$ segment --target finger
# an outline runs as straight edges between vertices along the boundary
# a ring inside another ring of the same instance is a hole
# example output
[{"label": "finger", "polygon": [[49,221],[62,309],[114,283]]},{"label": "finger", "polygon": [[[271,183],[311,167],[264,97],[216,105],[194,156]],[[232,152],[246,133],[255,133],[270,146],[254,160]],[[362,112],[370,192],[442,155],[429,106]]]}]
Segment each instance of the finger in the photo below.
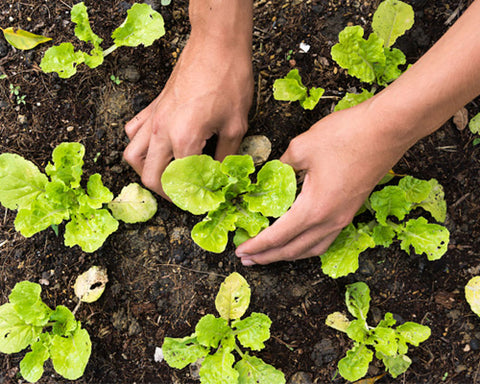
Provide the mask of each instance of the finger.
[{"label": "finger", "polygon": [[169,199],[164,192],[161,183],[161,176],[172,159],[173,155],[170,143],[165,138],[152,135],[149,144],[148,152],[144,162],[144,164],[141,176],[142,182],[146,187],[167,199]]},{"label": "finger", "polygon": [[129,122],[127,122],[124,128],[128,138],[132,140],[139,130],[145,123],[150,116],[151,114],[151,109],[150,105],[148,106],[131,119]]},{"label": "finger", "polygon": [[144,161],[147,155],[148,151],[149,143],[151,135],[150,127],[148,125],[144,125],[143,129],[139,130],[138,132],[132,139],[125,149],[123,154],[124,158],[131,167],[135,170],[137,174],[142,175],[143,165],[144,167]]},{"label": "finger", "polygon": [[315,256],[318,256],[325,252],[338,235],[338,230],[325,236],[322,235],[324,226],[320,227],[310,230],[295,238],[294,240],[282,247],[271,249],[263,253],[252,256],[241,257],[242,265],[249,266],[257,264],[265,265],[273,262],[298,260]]},{"label": "finger", "polygon": [[236,154],[239,148],[242,141],[244,133],[246,130],[242,124],[240,125],[235,125],[230,128],[220,131],[218,135],[218,139],[215,156],[215,160],[222,161],[228,155]]}]

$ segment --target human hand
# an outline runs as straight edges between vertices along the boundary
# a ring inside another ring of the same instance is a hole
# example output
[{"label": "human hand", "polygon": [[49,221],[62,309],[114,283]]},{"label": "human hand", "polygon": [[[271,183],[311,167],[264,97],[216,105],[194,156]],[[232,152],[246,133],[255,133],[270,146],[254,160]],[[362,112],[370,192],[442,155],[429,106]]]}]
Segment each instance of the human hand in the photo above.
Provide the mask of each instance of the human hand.
[{"label": "human hand", "polygon": [[251,57],[249,50],[239,50],[232,46],[223,46],[221,41],[208,40],[192,34],[177,63],[166,85],[158,97],[147,107],[126,124],[125,131],[131,141],[125,149],[124,158],[141,177],[143,185],[166,198],[161,186],[161,175],[172,158],[181,158],[189,155],[200,154],[207,140],[215,133],[218,137],[215,158],[221,161],[227,155],[236,152],[247,129],[247,118],[253,94],[253,81]]},{"label": "human hand", "polygon": [[292,140],[287,150],[280,160],[291,165],[297,171],[306,171],[301,192],[288,212],[281,217],[272,225],[255,237],[240,245],[236,252],[244,265],[265,264],[282,260],[293,260],[316,256],[324,253],[340,232],[353,218],[355,214],[378,182],[398,160],[411,143],[400,144],[401,140],[390,140],[389,136],[378,134],[383,120],[369,110],[369,101],[354,108],[334,113],[319,121],[308,131]]}]

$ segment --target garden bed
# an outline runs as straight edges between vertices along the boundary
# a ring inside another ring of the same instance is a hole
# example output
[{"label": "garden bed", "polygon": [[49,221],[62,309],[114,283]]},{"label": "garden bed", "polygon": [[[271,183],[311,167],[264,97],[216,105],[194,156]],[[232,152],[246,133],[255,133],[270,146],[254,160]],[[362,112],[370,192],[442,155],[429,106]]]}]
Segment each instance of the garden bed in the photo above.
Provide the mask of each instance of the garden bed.
[{"label": "garden bed", "polygon": [[[251,311],[266,313],[272,319],[271,338],[259,356],[285,373],[286,379],[296,383],[302,371],[307,383],[345,383],[336,372],[338,361],[352,345],[347,336],[324,325],[327,314],[345,310],[345,285],[362,280],[371,287],[372,324],[387,312],[393,312],[397,318],[430,326],[432,337],[408,353],[414,362],[406,373],[395,380],[386,375],[378,383],[480,383],[480,321],[464,300],[464,284],[480,270],[480,192],[480,146],[472,146],[473,136],[467,129],[460,132],[450,120],[440,130],[415,145],[398,163],[394,171],[424,179],[436,178],[444,187],[447,204],[447,227],[452,233],[448,252],[439,261],[429,262],[424,255],[406,255],[397,244],[387,249],[379,247],[361,254],[359,272],[334,280],[322,273],[319,258],[247,268],[240,264],[231,246],[221,254],[206,253],[192,242],[189,232],[198,219],[158,197],[159,209],[154,218],[145,224],[122,224],[101,249],[91,254],[63,246],[63,238],[50,229],[25,240],[13,227],[15,213],[0,207],[0,305],[6,302],[15,282],[26,280],[43,284],[43,300],[52,307],[62,304],[73,310],[76,304],[72,287],[77,276],[95,264],[106,267],[110,281],[100,301],[82,306],[77,316],[92,338],[92,355],[80,383],[196,383],[189,368],[179,371],[153,360],[156,348],[161,346],[165,336],[180,337],[187,336],[202,315],[215,312],[214,300],[220,284],[233,271],[241,273],[252,287]],[[139,177],[121,158],[128,141],[123,131],[124,123],[150,103],[163,87],[190,33],[186,1],[175,1],[164,8],[154,1],[150,2],[164,16],[167,34],[150,47],[122,48],[111,54],[103,65],[93,70],[81,66],[75,78],[65,79],[41,71],[38,64],[50,42],[30,51],[16,51],[0,38],[0,72],[8,76],[0,82],[0,151],[19,154],[44,169],[56,145],[66,141],[80,142],[86,146],[85,174],[101,173],[104,184],[116,194],[129,182],[139,182]],[[331,111],[332,99],[323,99],[313,111],[304,111],[297,103],[278,102],[272,98],[272,82],[298,67],[305,85],[325,88],[325,96],[339,96],[362,85],[339,68],[330,58],[330,49],[342,29],[349,24],[367,26],[379,1],[262,0],[254,2],[254,74],[256,82],[254,104],[251,110],[248,135],[265,134],[272,143],[272,159],[279,158],[292,139]],[[0,5],[0,27],[13,26],[52,37],[54,44],[75,40],[69,14],[73,1],[4,0]],[[415,25],[398,43],[412,64],[442,35],[468,5],[468,0],[410,1],[416,11]],[[93,30],[108,43],[111,31],[122,22],[132,1],[86,1]],[[18,366],[25,353],[0,356],[0,384],[19,382]],[[41,383],[57,383],[62,381],[48,362]],[[479,98],[466,106],[472,116],[480,111]],[[372,365],[368,376],[381,375],[384,367]],[[18,87],[25,104],[10,92],[9,84]],[[298,48],[301,41],[312,46],[306,54]],[[121,79],[120,85],[110,80],[111,74]]]}]

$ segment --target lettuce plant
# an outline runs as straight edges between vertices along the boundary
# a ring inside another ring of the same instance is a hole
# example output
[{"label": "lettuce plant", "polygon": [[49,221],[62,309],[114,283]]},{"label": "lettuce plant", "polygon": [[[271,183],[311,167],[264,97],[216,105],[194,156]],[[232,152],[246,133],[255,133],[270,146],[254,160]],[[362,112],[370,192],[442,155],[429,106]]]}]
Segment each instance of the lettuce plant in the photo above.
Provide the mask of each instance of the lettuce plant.
[{"label": "lettuce plant", "polygon": [[296,180],[294,171],[290,166],[277,160],[267,162],[256,175],[256,183],[251,183],[250,176],[256,169],[250,155],[232,155],[225,158],[222,163],[214,160],[209,155],[195,155],[172,161],[162,175],[162,188],[175,205],[196,215],[208,213],[204,220],[195,225],[191,233],[193,240],[201,247],[209,251],[218,253],[223,252],[227,244],[229,232],[236,230],[234,241],[236,245],[256,235],[270,224],[267,217],[278,217],[285,213],[294,201],[296,192]]},{"label": "lettuce plant", "polygon": [[[378,7],[373,16],[372,27],[373,31],[366,40],[364,36],[364,29],[360,26],[349,26],[339,33],[339,42],[331,48],[331,56],[342,68],[347,69],[349,75],[356,77],[363,82],[370,84],[374,83],[380,86],[385,86],[399,77],[402,72],[399,66],[406,63],[406,58],[402,51],[392,47],[396,40],[412,27],[414,20],[414,12],[411,6],[399,0],[384,0]],[[374,91],[370,92],[363,90],[361,96],[353,93],[347,93],[345,97],[336,107],[336,111],[350,107],[359,103],[372,96]]]},{"label": "lettuce plant", "polygon": [[74,380],[82,376],[91,354],[91,342],[88,332],[81,327],[81,322],[76,320],[74,315],[67,307],[60,305],[53,310],[48,307],[40,298],[41,288],[39,284],[24,281],[16,284],[9,296],[9,302],[0,306],[0,352],[8,354],[17,353],[30,346],[31,351],[26,353],[20,364],[20,372],[23,378],[30,382],[37,382],[44,373],[44,362],[50,358],[57,373],[69,380]]},{"label": "lettuce plant", "polygon": [[378,191],[373,192],[365,204],[363,209],[374,215],[374,219],[367,222],[362,222],[356,225],[352,223],[344,228],[326,252],[321,257],[322,271],[333,278],[337,278],[354,272],[359,268],[358,260],[360,253],[369,248],[380,246],[389,247],[396,237],[400,242],[400,246],[403,251],[409,252],[411,245],[417,254],[426,253],[428,260],[438,260],[448,250],[449,234],[448,229],[441,225],[429,222],[425,217],[414,218],[406,220],[406,216],[414,209],[419,208],[428,211],[433,218],[440,223],[446,220],[446,204],[442,187],[434,178],[428,181],[417,179],[411,176],[401,178],[398,185],[389,185]]},{"label": "lettuce plant", "polygon": [[86,7],[83,2],[74,5],[71,10],[71,21],[76,24],[75,31],[76,37],[83,42],[90,43],[93,47],[89,53],[78,50],[76,51],[72,43],[66,42],[48,49],[40,64],[41,69],[46,73],[55,72],[62,78],[69,78],[75,74],[77,65],[84,63],[91,68],[95,68],[103,63],[105,57],[119,47],[124,46],[134,47],[140,45],[149,46],[157,39],[165,34],[164,24],[162,16],[151,8],[149,4],[135,4],[127,11],[127,17],[124,21],[118,28],[114,30],[111,36],[114,43],[112,46],[105,50],[100,46],[103,40],[93,32],[89,20]]},{"label": "lettuce plant", "polygon": [[[104,207],[107,203],[116,217],[129,223],[149,220],[155,213],[157,205],[151,193],[134,184],[128,188],[133,191],[126,199],[124,190],[119,197],[112,201],[114,195],[103,185],[100,173],[89,176],[86,191],[80,185],[85,147],[79,143],[62,143],[55,148],[52,154],[53,163],[49,163],[45,169],[46,174],[42,173],[33,163],[16,154],[4,153],[0,155],[0,203],[7,209],[18,210],[15,222],[15,229],[25,237],[29,237],[51,226],[57,226],[65,220],[70,220],[65,226],[65,245],[70,246],[78,245],[86,252],[93,252],[99,248],[110,234],[117,230],[119,221]],[[129,211],[129,215],[124,212]]]},{"label": "lettuce plant", "polygon": [[388,311],[376,327],[368,326],[367,317],[371,298],[369,288],[364,282],[358,282],[347,286],[345,298],[348,311],[356,319],[351,321],[342,312],[336,312],[329,315],[326,320],[327,325],[346,333],[355,344],[338,363],[339,374],[347,380],[352,381],[359,380],[367,374],[369,363],[373,360],[374,352],[376,358],[382,361],[390,375],[395,378],[406,371],[411,363],[411,359],[406,355],[408,351],[408,344],[416,346],[430,337],[431,332],[429,327],[413,322],[406,322],[394,328],[396,321]]},{"label": "lettuce plant", "polygon": [[318,103],[324,92],[324,89],[312,87],[309,91],[303,84],[298,69],[293,69],[283,78],[275,80],[273,87],[274,90],[273,95],[276,100],[285,101],[298,101],[303,108],[307,110],[313,110]]},{"label": "lettuce plant", "polygon": [[[215,301],[215,305],[220,317],[209,314],[202,317],[198,322],[192,335],[182,338],[165,337],[162,349],[165,360],[169,366],[180,369],[201,359],[200,380],[205,384],[242,383],[246,384],[263,383],[272,383],[279,384],[286,383],[283,373],[262,360],[243,351],[240,346],[256,351],[265,348],[264,342],[270,338],[270,329],[271,321],[267,315],[253,312],[250,316],[240,319],[249,307],[251,293],[248,283],[240,274],[234,272],[225,279],[220,288]],[[234,352],[240,357],[236,364]]]}]

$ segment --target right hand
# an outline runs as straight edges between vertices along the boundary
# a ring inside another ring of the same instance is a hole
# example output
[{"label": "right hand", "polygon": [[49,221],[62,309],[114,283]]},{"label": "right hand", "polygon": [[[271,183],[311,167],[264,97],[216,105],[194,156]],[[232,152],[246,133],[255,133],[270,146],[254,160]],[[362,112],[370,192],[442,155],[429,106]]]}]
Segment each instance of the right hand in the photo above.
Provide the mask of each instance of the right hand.
[{"label": "right hand", "polygon": [[236,152],[247,129],[248,115],[253,93],[253,80],[251,54],[237,51],[233,46],[223,47],[221,41],[207,41],[192,34],[163,90],[155,100],[126,124],[125,130],[130,142],[124,151],[124,158],[141,177],[143,185],[166,198],[161,186],[161,175],[172,159],[201,153],[207,139],[216,134],[218,138],[215,157],[220,162],[225,156]]}]

